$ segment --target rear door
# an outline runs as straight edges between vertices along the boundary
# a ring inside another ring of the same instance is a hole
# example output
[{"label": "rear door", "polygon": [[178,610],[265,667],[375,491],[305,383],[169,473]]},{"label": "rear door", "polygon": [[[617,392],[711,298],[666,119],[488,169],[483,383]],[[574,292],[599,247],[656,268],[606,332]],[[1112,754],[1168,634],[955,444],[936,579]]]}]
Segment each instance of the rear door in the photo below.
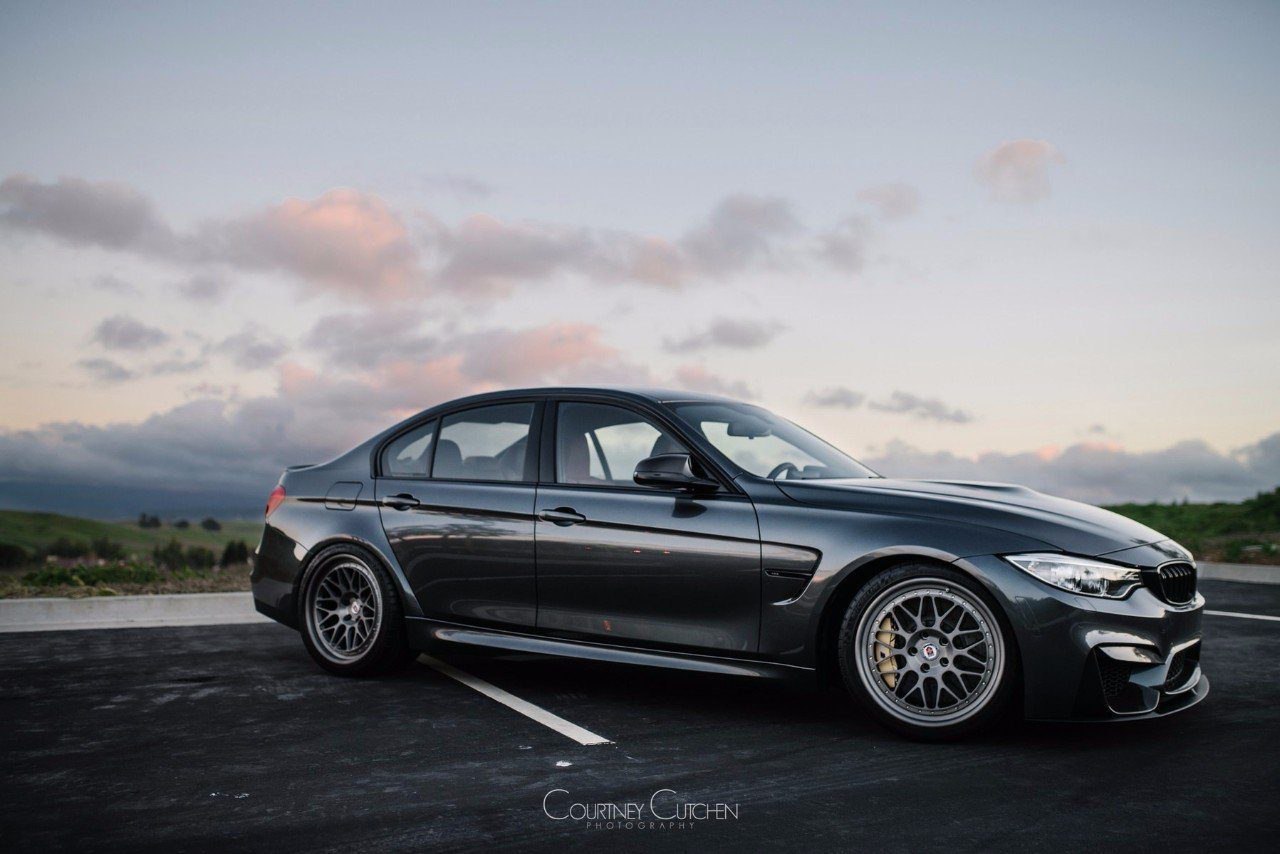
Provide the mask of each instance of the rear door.
[{"label": "rear door", "polygon": [[757,650],[760,612],[760,543],[754,508],[746,497],[726,488],[714,493],[698,495],[640,487],[631,479],[637,462],[656,453],[688,452],[684,444],[654,419],[628,407],[610,403],[564,400],[545,418],[546,430],[554,431],[551,448],[544,453],[543,477],[537,495],[538,628],[552,632],[614,642],[631,642],[724,652],[745,652]]},{"label": "rear door", "polygon": [[464,623],[530,627],[535,625],[537,600],[534,543],[534,509],[541,402],[520,400],[473,407],[418,426],[393,439],[381,451],[376,489],[384,530],[426,617]]}]

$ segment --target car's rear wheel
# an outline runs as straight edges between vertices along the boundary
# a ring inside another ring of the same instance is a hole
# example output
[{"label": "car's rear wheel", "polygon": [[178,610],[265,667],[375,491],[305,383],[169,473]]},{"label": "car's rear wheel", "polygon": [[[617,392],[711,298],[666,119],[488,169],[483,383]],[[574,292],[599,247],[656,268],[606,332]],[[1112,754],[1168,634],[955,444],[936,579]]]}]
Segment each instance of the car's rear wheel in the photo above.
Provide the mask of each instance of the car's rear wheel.
[{"label": "car's rear wheel", "polygon": [[977,584],[956,570],[939,565],[917,564],[894,567],[869,581],[855,596],[844,615],[838,646],[840,669],[846,689],[882,723],[906,736],[928,740],[943,740],[966,735],[989,725],[1007,710],[1013,692],[1016,651],[992,604]]},{"label": "car's rear wheel", "polygon": [[312,560],[301,584],[300,615],[304,645],[315,661],[329,672],[346,676],[363,676],[384,673],[403,665],[411,656],[405,638],[403,611],[396,589],[385,569],[368,551],[357,546],[341,545],[325,549]]}]

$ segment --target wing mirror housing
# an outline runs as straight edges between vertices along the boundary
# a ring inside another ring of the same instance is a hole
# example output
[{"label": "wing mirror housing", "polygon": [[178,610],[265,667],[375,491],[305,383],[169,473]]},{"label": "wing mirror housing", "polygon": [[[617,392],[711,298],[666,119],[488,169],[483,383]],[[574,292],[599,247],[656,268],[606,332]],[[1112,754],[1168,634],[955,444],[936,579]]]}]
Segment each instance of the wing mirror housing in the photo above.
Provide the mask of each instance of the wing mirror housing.
[{"label": "wing mirror housing", "polygon": [[690,455],[686,453],[670,453],[653,456],[639,462],[632,478],[639,485],[651,487],[674,488],[692,492],[700,492],[713,491],[719,488],[719,482],[696,473]]}]

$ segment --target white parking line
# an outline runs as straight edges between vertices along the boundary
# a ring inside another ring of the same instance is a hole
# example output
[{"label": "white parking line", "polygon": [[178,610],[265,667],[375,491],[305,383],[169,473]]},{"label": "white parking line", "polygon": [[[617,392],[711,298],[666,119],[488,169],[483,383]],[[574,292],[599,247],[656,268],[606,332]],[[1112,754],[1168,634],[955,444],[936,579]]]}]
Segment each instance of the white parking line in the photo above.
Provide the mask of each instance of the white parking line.
[{"label": "white parking line", "polygon": [[420,654],[418,661],[531,719],[583,745],[609,744],[613,742],[516,696],[481,679],[425,654]]},{"label": "white parking line", "polygon": [[1237,618],[1280,622],[1280,617],[1274,616],[1210,610],[1205,609],[1204,613],[1209,615],[1230,617]]}]

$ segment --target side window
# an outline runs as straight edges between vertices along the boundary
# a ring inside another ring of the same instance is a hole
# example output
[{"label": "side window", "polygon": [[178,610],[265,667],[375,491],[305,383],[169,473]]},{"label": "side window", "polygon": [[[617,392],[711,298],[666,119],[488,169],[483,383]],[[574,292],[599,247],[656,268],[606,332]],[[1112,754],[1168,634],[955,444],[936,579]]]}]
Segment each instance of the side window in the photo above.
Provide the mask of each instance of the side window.
[{"label": "side window", "polygon": [[688,452],[682,443],[641,415],[625,408],[608,405],[567,402],[559,404],[557,413],[556,470],[558,483],[592,485],[634,486],[633,476],[636,466],[640,461],[656,454]]},{"label": "side window", "polygon": [[535,406],[531,403],[515,403],[476,408],[447,416],[442,420],[431,475],[436,478],[488,481],[525,481],[529,433]]},{"label": "side window", "polygon": [[436,432],[437,422],[433,421],[408,431],[395,439],[383,449],[381,463],[381,474],[385,477],[427,477],[431,451]]}]

